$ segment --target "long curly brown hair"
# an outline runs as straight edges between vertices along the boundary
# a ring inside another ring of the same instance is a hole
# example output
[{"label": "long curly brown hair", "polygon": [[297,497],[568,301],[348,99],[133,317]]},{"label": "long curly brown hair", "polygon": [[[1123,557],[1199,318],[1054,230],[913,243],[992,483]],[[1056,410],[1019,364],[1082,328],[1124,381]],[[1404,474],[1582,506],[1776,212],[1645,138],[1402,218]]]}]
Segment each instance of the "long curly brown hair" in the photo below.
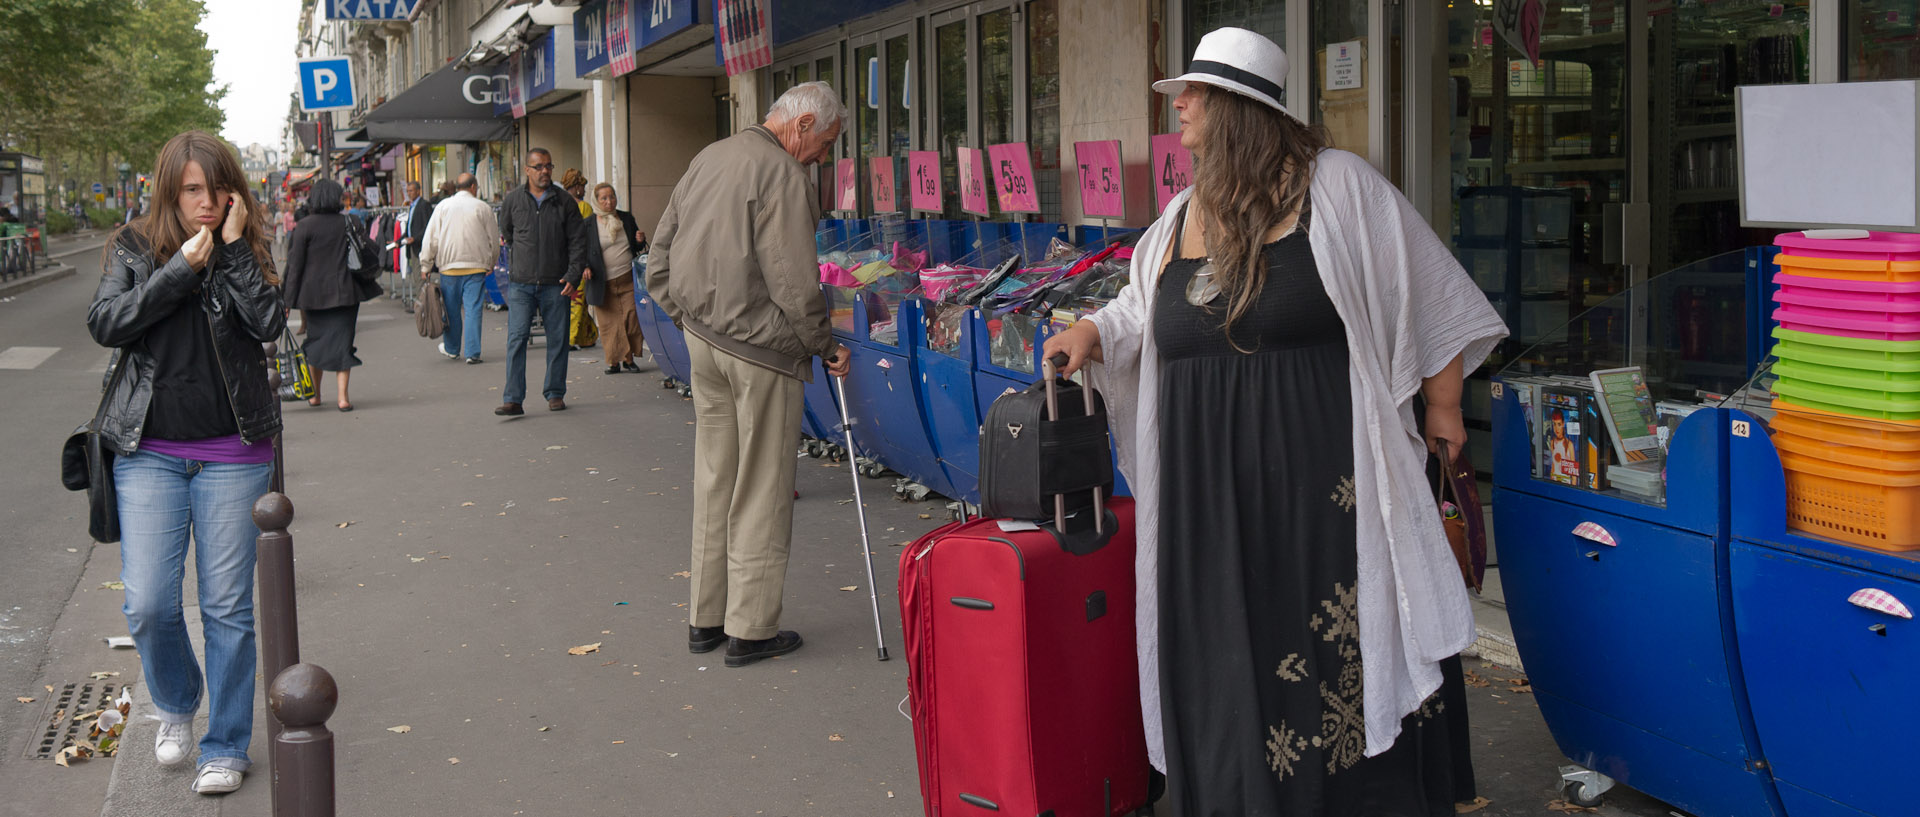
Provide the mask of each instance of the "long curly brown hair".
[{"label": "long curly brown hair", "polygon": [[1227,299],[1226,332],[1255,305],[1267,279],[1267,268],[1261,252],[1266,231],[1300,211],[1307,202],[1315,159],[1331,142],[1324,126],[1308,126],[1261,102],[1230,91],[1203,84],[1201,101],[1204,114],[1200,147],[1195,153],[1193,209],[1204,219],[1207,252],[1215,269],[1214,280]]},{"label": "long curly brown hair", "polygon": [[279,279],[273,266],[265,207],[253,197],[238,157],[226,143],[212,134],[196,130],[178,134],[166,143],[158,154],[154,176],[154,191],[148,212],[114,233],[111,240],[117,242],[122,232],[130,230],[137,234],[161,263],[171,259],[192,235],[181,221],[178,204],[187,163],[197,162],[211,187],[228,193],[246,203],[246,221],[242,235],[252,251],[268,284],[278,285]]}]

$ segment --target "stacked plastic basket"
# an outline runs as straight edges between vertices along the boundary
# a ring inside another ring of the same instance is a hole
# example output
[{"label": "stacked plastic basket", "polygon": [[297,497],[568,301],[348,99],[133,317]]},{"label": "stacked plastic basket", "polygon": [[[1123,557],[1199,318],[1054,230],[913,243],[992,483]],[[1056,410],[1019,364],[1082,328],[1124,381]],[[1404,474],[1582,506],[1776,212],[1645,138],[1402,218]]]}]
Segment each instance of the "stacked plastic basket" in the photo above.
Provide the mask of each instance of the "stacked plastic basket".
[{"label": "stacked plastic basket", "polygon": [[1786,473],[1789,527],[1845,542],[1885,550],[1920,550],[1920,236],[1874,232],[1863,238],[1810,238],[1798,232],[1780,235],[1774,334],[1776,417],[1770,430]]}]

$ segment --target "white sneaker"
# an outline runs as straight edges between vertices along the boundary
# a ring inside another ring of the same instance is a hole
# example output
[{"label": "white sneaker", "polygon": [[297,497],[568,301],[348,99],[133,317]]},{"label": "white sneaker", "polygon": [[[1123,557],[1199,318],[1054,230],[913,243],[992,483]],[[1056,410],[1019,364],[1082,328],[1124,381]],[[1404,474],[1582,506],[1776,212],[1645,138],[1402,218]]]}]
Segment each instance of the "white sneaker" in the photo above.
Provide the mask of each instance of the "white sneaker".
[{"label": "white sneaker", "polygon": [[236,791],[242,784],[243,776],[241,772],[228,768],[209,765],[200,769],[192,785],[192,791],[201,794],[222,794]]},{"label": "white sneaker", "polygon": [[163,767],[171,767],[180,765],[188,759],[193,740],[192,723],[188,722],[173,723],[161,722],[155,740],[155,753],[157,764]]},{"label": "white sneaker", "polygon": [[438,346],[440,352],[446,357],[450,359],[457,359],[459,356],[449,351],[445,342],[446,341],[441,341]]}]

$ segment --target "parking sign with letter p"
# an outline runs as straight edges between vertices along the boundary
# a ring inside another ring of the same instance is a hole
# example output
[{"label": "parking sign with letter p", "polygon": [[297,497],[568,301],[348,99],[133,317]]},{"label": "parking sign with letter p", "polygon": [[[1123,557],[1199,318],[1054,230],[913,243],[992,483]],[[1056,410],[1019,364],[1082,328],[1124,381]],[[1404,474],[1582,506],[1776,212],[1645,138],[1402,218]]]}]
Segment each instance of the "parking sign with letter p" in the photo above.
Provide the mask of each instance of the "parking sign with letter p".
[{"label": "parking sign with letter p", "polygon": [[344,56],[326,56],[301,59],[298,66],[301,89],[301,105],[303,111],[309,112],[351,109],[355,103],[353,76],[350,59]]}]

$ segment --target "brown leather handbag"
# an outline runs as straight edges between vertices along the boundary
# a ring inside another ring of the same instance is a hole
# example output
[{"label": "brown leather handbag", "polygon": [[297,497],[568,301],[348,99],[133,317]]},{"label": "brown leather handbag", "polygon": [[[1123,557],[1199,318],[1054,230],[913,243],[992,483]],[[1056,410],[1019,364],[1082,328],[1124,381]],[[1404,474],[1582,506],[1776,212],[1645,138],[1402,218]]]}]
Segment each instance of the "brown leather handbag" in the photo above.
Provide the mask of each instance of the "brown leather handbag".
[{"label": "brown leather handbag", "polygon": [[1477,593],[1482,589],[1487,557],[1483,514],[1479,502],[1477,477],[1465,450],[1459,451],[1457,457],[1448,457],[1449,445],[1445,440],[1438,443],[1442,468],[1437,501],[1448,540],[1466,586]]}]

